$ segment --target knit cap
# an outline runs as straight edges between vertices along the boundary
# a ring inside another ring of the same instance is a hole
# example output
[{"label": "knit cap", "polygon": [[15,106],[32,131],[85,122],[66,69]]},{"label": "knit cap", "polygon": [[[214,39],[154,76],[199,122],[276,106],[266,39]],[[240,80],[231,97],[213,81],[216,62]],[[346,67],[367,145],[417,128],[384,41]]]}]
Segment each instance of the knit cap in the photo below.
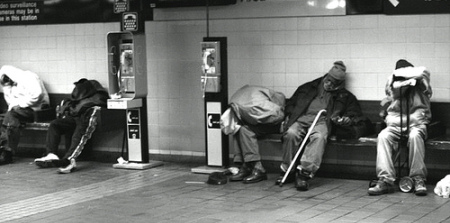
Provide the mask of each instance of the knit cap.
[{"label": "knit cap", "polygon": [[328,72],[334,79],[339,80],[345,80],[346,72],[346,67],[343,61],[337,61],[333,63],[339,68],[338,70],[334,70],[333,68]]}]

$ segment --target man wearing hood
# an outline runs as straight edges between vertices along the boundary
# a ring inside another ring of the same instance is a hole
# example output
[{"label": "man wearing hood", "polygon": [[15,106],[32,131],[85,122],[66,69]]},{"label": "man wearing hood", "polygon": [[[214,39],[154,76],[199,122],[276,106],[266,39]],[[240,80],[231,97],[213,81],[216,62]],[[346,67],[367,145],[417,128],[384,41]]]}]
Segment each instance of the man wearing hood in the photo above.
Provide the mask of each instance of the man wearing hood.
[{"label": "man wearing hood", "polygon": [[[377,143],[377,154],[376,169],[378,180],[375,186],[369,188],[368,195],[380,195],[394,192],[394,183],[396,176],[393,157],[399,150],[398,145],[401,137],[406,137],[409,150],[409,176],[414,182],[414,193],[419,196],[427,195],[427,190],[425,184],[427,174],[427,170],[424,162],[425,152],[425,146],[424,141],[427,136],[427,126],[431,120],[430,99],[432,95],[432,90],[430,84],[430,74],[425,67],[415,67],[406,60],[402,59],[396,62],[396,67],[392,75],[388,79],[386,86],[386,98],[382,100],[381,105],[384,108],[380,114],[385,120],[387,127],[379,133]],[[402,132],[406,135],[401,136]]]},{"label": "man wearing hood", "polygon": [[[328,136],[331,131],[332,126],[349,126],[353,124],[357,118],[362,117],[362,113],[358,102],[355,96],[345,88],[346,67],[342,61],[336,61],[328,73],[323,76],[312,81],[299,86],[291,98],[287,99],[285,111],[286,119],[283,124],[283,131],[282,140],[283,154],[281,166],[282,174],[276,183],[280,185],[283,176],[292,162],[295,155],[299,148],[300,143],[304,140],[309,140],[306,146],[295,171],[290,172],[285,182],[290,182],[295,181],[295,187],[300,191],[308,190],[309,186],[308,182],[315,174],[318,170],[321,164]],[[326,115],[321,116],[312,131],[308,139],[304,139],[317,114],[322,109],[327,110]]]},{"label": "man wearing hood", "polygon": [[[109,97],[108,93],[97,80],[88,80],[83,78],[73,84],[75,85],[70,98],[63,101],[62,105],[57,107],[58,117],[50,123],[49,129],[47,133],[47,145],[46,149],[47,155],[41,158],[35,159],[35,164],[40,167],[60,167],[58,173],[69,173],[73,171],[76,166],[76,159],[81,153],[87,142],[91,137],[96,128],[97,120],[101,107],[106,107],[107,100]],[[64,156],[60,160],[57,154],[60,141],[62,135],[66,136],[66,143],[70,143]]]},{"label": "man wearing hood", "polygon": [[34,110],[49,107],[49,97],[43,83],[38,76],[38,75],[30,71],[24,71],[18,68],[9,65],[5,65],[0,70],[0,83],[3,89],[4,96],[5,100],[8,105],[8,110],[4,117],[0,131],[0,165],[12,163],[13,154],[17,148],[20,136],[20,126],[24,123],[29,122],[33,122],[34,118]]}]

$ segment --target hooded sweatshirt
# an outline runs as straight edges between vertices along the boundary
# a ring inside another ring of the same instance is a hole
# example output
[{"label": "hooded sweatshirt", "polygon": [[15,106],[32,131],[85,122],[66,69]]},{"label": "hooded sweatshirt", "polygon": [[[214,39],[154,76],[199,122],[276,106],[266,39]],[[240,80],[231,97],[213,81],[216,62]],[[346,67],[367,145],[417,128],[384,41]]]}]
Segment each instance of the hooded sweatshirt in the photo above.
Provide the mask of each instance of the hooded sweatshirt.
[{"label": "hooded sweatshirt", "polygon": [[[406,127],[407,120],[409,115],[409,127],[424,124],[429,124],[431,119],[430,100],[432,94],[432,90],[430,84],[430,74],[425,67],[403,67],[395,70],[391,76],[388,79],[386,86],[386,93],[387,97],[382,101],[382,105],[387,106],[387,115],[385,119],[387,125],[400,127],[402,123],[402,127]],[[405,113],[409,110],[408,114]]]},{"label": "hooded sweatshirt", "polygon": [[30,71],[24,71],[18,68],[8,65],[4,65],[0,70],[0,75],[6,74],[11,80],[15,82],[16,84],[12,86],[3,86],[4,98],[8,105],[8,111],[12,109],[15,105],[23,108],[28,107],[32,108],[34,110],[40,109],[43,104],[49,105],[49,98],[48,93],[43,83],[38,76],[38,75]]}]

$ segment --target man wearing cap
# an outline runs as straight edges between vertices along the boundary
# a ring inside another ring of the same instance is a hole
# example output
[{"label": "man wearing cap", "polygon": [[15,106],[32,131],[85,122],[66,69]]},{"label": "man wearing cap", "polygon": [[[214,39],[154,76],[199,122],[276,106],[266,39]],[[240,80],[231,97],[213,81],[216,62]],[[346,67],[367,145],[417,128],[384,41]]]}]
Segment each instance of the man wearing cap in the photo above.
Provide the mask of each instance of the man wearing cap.
[{"label": "man wearing cap", "polygon": [[[95,80],[88,80],[83,78],[74,83],[75,86],[71,94],[71,98],[63,101],[57,108],[57,118],[51,122],[47,133],[47,137],[46,156],[41,158],[35,159],[35,164],[40,167],[44,168],[49,167],[60,167],[57,173],[70,173],[76,168],[76,159],[81,153],[87,142],[91,137],[96,128],[97,120],[101,107],[106,107],[106,103],[109,96],[107,90],[103,88],[101,84]],[[62,135],[65,135],[66,148],[67,150],[60,160],[57,152]]]},{"label": "man wearing cap", "polygon": [[424,161],[425,153],[425,148],[424,141],[427,136],[427,125],[431,121],[430,99],[432,95],[432,90],[430,84],[430,74],[425,67],[415,67],[406,60],[402,59],[397,61],[395,69],[388,79],[386,86],[386,96],[381,103],[383,109],[379,114],[385,120],[387,127],[379,133],[377,143],[377,151],[376,170],[378,181],[375,186],[369,188],[368,195],[380,195],[394,192],[394,183],[396,176],[393,157],[399,150],[398,144],[401,137],[402,132],[407,139],[407,145],[409,148],[409,176],[414,183],[413,188],[415,194],[419,196],[423,196],[427,194],[425,183],[427,171]]},{"label": "man wearing cap", "polygon": [[49,107],[49,97],[46,88],[36,73],[29,71],[25,71],[10,65],[5,65],[0,70],[0,83],[3,89],[4,97],[8,105],[8,109],[3,119],[1,128],[0,129],[0,165],[8,164],[13,162],[13,154],[18,147],[20,135],[20,126],[24,123],[29,122],[33,122],[34,118],[34,110]]},{"label": "man wearing cap", "polygon": [[[309,186],[308,181],[313,178],[320,166],[329,134],[333,126],[347,126],[352,125],[355,119],[361,117],[362,113],[358,102],[355,96],[345,88],[346,67],[342,61],[336,61],[328,72],[323,76],[312,81],[299,86],[293,95],[286,102],[285,113],[286,117],[282,127],[283,134],[282,139],[283,154],[281,166],[281,175],[276,182],[277,184],[281,183],[282,178],[285,173],[292,162],[298,162],[298,165],[288,175],[286,182],[290,182],[295,181],[295,187],[300,191],[308,190]],[[303,153],[299,161],[292,161],[315,118],[318,112],[323,109],[327,110],[326,115],[322,115],[318,120],[317,124],[314,126]]]}]

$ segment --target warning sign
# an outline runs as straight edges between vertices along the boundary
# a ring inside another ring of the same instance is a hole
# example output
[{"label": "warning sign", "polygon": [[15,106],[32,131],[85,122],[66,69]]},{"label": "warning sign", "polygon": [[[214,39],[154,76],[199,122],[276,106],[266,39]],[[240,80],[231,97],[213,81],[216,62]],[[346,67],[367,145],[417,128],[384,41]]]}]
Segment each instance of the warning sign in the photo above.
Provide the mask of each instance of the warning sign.
[{"label": "warning sign", "polygon": [[137,13],[133,12],[126,12],[128,13],[123,13],[122,22],[122,31],[137,31],[138,29],[138,17]]}]

